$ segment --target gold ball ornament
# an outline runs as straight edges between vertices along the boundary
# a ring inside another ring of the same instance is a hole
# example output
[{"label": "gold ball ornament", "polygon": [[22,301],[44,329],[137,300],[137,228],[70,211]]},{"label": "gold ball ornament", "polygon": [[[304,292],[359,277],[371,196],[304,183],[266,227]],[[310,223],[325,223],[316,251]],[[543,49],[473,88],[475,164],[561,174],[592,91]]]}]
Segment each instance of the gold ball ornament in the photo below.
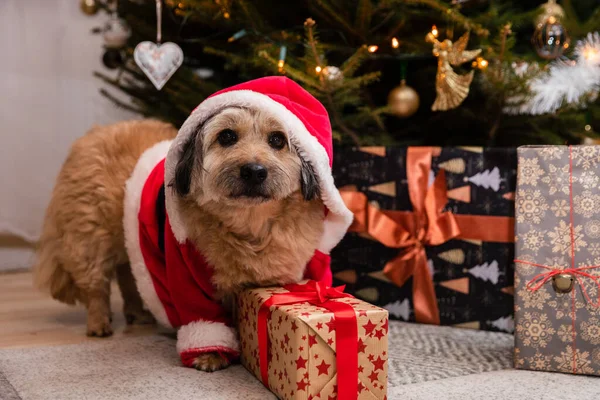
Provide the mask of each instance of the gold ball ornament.
[{"label": "gold ball ornament", "polygon": [[98,8],[99,9],[97,0],[81,0],[80,3],[80,8],[83,13],[89,16],[94,15],[98,12]]},{"label": "gold ball ornament", "polygon": [[400,85],[392,90],[388,96],[388,105],[392,114],[400,118],[407,118],[413,115],[418,110],[420,101],[418,93],[411,87],[406,84],[405,80],[402,80]]},{"label": "gold ball ornament", "polygon": [[535,19],[534,23],[535,27],[539,27],[543,25],[550,17],[554,17],[558,20],[564,18],[565,14],[564,9],[560,5],[556,3],[556,0],[550,0],[546,3],[542,4],[539,8],[540,12]]}]

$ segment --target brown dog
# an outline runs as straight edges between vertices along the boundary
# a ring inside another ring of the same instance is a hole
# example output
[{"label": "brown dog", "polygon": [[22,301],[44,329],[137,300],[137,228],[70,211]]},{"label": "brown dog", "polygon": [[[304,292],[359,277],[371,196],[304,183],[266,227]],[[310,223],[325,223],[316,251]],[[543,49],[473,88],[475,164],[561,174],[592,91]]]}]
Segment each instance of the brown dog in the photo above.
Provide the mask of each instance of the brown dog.
[{"label": "brown dog", "polygon": [[[351,219],[333,184],[327,164],[327,154],[298,116],[259,93],[253,93],[247,102],[245,90],[239,97],[234,90],[203,102],[177,133],[171,126],[155,121],[129,122],[95,129],[76,142],[59,176],[46,217],[35,273],[38,286],[49,288],[53,298],[72,304],[79,301],[88,308],[88,336],[106,336],[111,334],[109,297],[111,276],[116,275],[124,300],[124,311],[128,323],[149,323],[155,318],[166,326],[179,327],[177,348],[185,365],[208,371],[222,368],[238,355],[239,344],[221,309],[239,290],[249,286],[275,285],[298,281],[304,276],[316,279],[330,279],[328,252],[341,238]],[[311,98],[296,99],[296,103],[315,108],[326,136],[331,134],[325,110],[312,103],[313,98],[296,85],[292,88]],[[290,80],[276,78],[268,83],[289,95]]]}]

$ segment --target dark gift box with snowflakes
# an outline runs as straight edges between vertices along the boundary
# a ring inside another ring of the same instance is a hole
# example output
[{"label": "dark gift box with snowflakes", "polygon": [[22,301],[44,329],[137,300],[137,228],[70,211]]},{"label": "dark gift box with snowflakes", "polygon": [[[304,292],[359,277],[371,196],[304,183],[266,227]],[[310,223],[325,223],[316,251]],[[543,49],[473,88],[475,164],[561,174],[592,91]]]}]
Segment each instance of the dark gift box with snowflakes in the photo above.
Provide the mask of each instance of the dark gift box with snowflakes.
[{"label": "dark gift box with snowflakes", "polygon": [[515,364],[517,368],[600,376],[600,146],[527,146],[518,149],[518,186],[516,196],[516,227],[515,324]]},{"label": "dark gift box with snowflakes", "polygon": [[335,148],[333,171],[336,183],[344,200],[355,216],[350,232],[332,252],[332,266],[335,284],[346,284],[346,290],[356,296],[388,310],[391,318],[409,321],[513,332],[514,220],[514,194],[516,182],[516,149],[468,147],[364,147],[360,148]]}]

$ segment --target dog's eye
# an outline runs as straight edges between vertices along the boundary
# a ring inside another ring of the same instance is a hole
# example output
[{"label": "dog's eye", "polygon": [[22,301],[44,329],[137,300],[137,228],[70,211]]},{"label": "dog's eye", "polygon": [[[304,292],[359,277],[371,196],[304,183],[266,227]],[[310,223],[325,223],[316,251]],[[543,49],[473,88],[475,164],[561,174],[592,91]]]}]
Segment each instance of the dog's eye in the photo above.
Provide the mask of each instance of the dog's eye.
[{"label": "dog's eye", "polygon": [[226,147],[230,146],[236,143],[238,139],[237,133],[230,129],[225,129],[219,133],[217,140],[221,146]]},{"label": "dog's eye", "polygon": [[284,147],[286,143],[286,139],[284,134],[280,132],[275,132],[271,134],[270,135],[268,141],[269,145],[273,148],[278,150],[283,148]]}]

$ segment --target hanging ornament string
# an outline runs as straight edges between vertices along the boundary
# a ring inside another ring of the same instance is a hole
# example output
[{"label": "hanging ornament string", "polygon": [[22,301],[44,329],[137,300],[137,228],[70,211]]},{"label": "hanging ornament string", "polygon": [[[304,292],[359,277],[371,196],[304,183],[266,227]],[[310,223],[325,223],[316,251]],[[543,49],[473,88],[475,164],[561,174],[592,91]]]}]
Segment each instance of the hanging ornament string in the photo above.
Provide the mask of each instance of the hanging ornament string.
[{"label": "hanging ornament string", "polygon": [[162,43],[162,0],[156,0],[157,29],[156,42],[146,41],[139,43],[134,50],[134,59],[136,63],[154,85],[157,90],[161,90],[166,83],[182,64],[184,58],[182,49],[177,44],[170,42]]},{"label": "hanging ornament string", "polygon": [[156,42],[159,46],[160,45],[162,41],[162,0],[156,0],[156,5],[157,25],[157,37]]}]

